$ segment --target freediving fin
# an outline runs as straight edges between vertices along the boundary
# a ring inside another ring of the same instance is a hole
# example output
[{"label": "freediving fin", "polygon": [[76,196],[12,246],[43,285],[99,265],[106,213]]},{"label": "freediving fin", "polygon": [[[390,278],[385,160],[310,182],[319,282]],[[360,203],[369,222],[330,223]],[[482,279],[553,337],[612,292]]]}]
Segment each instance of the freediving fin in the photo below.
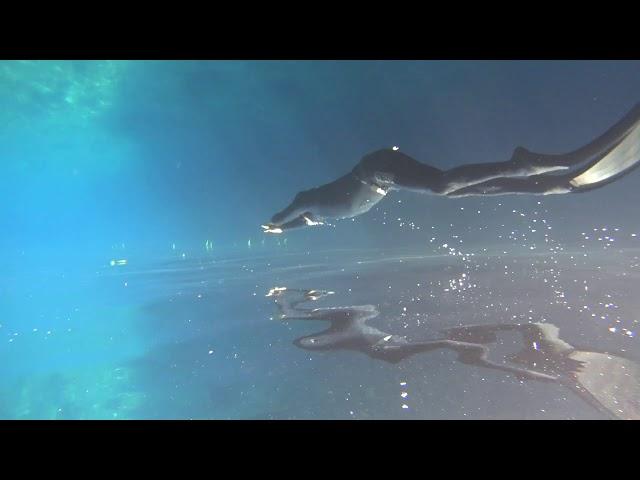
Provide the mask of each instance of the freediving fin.
[{"label": "freediving fin", "polygon": [[595,188],[610,182],[619,177],[629,172],[640,164],[640,118],[634,127],[628,133],[624,138],[600,158],[594,161],[570,180],[570,184],[578,190],[583,190]]}]

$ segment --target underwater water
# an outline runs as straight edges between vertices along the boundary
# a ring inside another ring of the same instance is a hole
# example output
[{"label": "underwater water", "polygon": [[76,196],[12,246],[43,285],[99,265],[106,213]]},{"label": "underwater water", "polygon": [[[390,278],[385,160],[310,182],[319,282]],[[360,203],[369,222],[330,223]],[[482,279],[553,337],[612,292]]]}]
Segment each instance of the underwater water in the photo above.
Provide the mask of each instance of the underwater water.
[{"label": "underwater water", "polygon": [[[517,145],[544,153],[563,153],[580,147],[604,132],[640,100],[640,62],[580,61],[1,61],[0,70],[1,267],[0,284],[0,419],[577,419],[640,418],[640,215],[640,174],[637,170],[600,188],[577,195],[514,195],[453,198],[394,191],[364,215],[274,235],[264,234],[261,227],[299,192],[329,182],[350,171],[365,153],[394,146],[420,161],[445,170],[462,164],[507,161]],[[411,344],[447,340],[435,348],[402,347],[407,355],[388,357],[366,343],[377,335],[385,342],[401,337]],[[326,330],[353,335],[333,348],[318,348]],[[516,365],[549,374],[546,379],[495,366]],[[368,331],[348,323],[364,311]],[[478,359],[480,344],[487,359]]]}]

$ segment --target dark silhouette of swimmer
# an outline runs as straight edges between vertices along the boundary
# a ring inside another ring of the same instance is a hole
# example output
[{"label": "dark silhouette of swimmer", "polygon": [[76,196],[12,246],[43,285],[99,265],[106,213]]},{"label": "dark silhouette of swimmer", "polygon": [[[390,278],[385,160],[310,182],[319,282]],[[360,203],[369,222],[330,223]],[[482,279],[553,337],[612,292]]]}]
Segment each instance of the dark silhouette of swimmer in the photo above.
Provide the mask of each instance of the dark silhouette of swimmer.
[{"label": "dark silhouette of swimmer", "polygon": [[[454,350],[458,355],[457,360],[462,363],[511,373],[521,380],[527,379],[559,383],[569,388],[607,417],[625,419],[640,419],[640,364],[620,355],[574,347],[558,337],[559,328],[551,323],[474,325],[451,328],[443,331],[441,338],[418,342],[409,341],[404,337],[382,331],[366,323],[380,314],[374,305],[319,308],[305,308],[300,305],[334,293],[329,291],[290,289],[276,286],[266,295],[274,298],[282,320],[296,319],[328,321],[330,325],[325,331],[295,339],[294,344],[303,349],[324,351],[339,350],[353,350],[390,363],[398,363],[413,355],[438,349]],[[520,333],[522,337],[522,348],[518,353],[505,357],[501,362],[488,359],[490,345],[498,343],[498,334],[510,331]]]},{"label": "dark silhouette of swimmer", "polygon": [[379,150],[364,156],[351,172],[328,184],[298,193],[288,207],[273,216],[270,223],[261,226],[265,233],[278,233],[298,227],[321,225],[328,219],[335,218],[341,219],[354,217],[366,212],[379,202],[392,190],[405,190],[454,197],[485,195],[526,194],[548,195],[585,192],[605,185],[630,172],[640,164],[640,104],[638,104],[610,129],[587,145],[567,154],[544,154],[532,152],[520,147],[516,148],[510,161],[464,165],[444,171],[417,161],[396,148]]}]

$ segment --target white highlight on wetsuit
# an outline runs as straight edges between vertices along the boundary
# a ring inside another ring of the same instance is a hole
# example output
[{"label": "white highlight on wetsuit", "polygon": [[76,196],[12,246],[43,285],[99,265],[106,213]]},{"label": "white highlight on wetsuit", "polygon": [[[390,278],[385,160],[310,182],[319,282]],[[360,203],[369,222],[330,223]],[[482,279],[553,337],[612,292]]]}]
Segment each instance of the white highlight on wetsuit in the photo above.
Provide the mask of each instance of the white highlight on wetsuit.
[{"label": "white highlight on wetsuit", "polygon": [[310,226],[322,225],[324,224],[323,222],[315,221],[314,221],[310,219],[306,216],[303,216],[304,219],[307,225]]}]

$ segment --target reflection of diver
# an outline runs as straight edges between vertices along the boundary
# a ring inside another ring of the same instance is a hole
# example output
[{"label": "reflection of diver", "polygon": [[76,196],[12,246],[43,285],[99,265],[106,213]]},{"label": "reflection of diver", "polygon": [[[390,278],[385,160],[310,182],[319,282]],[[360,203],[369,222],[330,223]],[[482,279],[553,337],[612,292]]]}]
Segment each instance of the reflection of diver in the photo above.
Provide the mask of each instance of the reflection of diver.
[{"label": "reflection of diver", "polygon": [[[444,330],[442,338],[427,341],[411,342],[404,337],[388,333],[367,325],[367,321],[378,316],[379,312],[373,305],[304,309],[301,304],[326,296],[333,292],[280,288],[270,289],[268,296],[273,296],[280,311],[280,319],[297,319],[322,320],[330,322],[329,328],[321,332],[296,339],[294,343],[299,347],[310,350],[356,350],[374,358],[395,364],[415,354],[443,348],[453,350],[458,353],[459,362],[513,373],[517,378],[557,382],[571,389],[602,413],[613,418],[640,419],[640,365],[633,361],[610,353],[578,349],[559,338],[557,326],[548,323],[465,326]],[[497,343],[497,333],[507,331],[519,332],[522,336],[522,348],[517,354],[505,357],[503,362],[488,360],[489,345]]]},{"label": "reflection of diver", "polygon": [[506,357],[507,361],[516,363],[556,377],[557,381],[572,390],[602,413],[612,418],[631,419],[640,419],[640,364],[618,354],[573,346],[560,339],[558,326],[548,323],[462,326],[445,331],[447,338],[482,344],[495,343],[497,339],[496,333],[502,331],[516,331],[522,335],[522,350],[513,355]]},{"label": "reflection of diver", "polygon": [[[350,173],[328,184],[298,193],[290,205],[272,217],[271,223],[263,226],[265,233],[279,233],[292,228],[322,224],[327,218],[350,218],[366,212],[385,197],[389,190],[406,190],[455,197],[482,195],[523,194],[557,194],[583,192],[605,185],[629,172],[639,164],[640,156],[640,103],[605,133],[587,145],[570,153],[557,155],[535,153],[518,146],[511,159],[505,162],[470,164],[443,171],[417,161],[396,149],[382,149],[365,156]],[[549,173],[566,170],[562,175]]]}]

